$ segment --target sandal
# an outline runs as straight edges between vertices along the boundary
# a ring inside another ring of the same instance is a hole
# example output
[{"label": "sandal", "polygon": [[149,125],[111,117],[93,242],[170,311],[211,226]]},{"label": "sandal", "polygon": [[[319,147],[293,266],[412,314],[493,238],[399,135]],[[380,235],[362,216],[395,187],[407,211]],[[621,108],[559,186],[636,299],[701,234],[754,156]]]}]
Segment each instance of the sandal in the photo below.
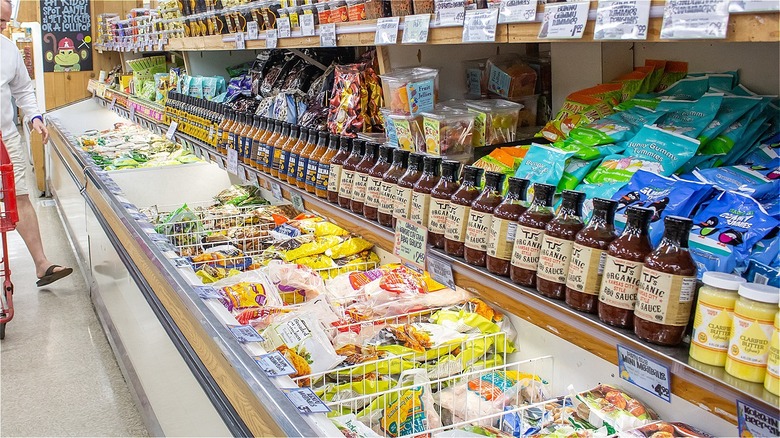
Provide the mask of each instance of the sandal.
[{"label": "sandal", "polygon": [[39,287],[41,287],[52,283],[69,275],[73,272],[73,268],[65,268],[55,272],[54,269],[63,266],[52,264],[46,271],[44,276],[39,278],[36,284]]}]

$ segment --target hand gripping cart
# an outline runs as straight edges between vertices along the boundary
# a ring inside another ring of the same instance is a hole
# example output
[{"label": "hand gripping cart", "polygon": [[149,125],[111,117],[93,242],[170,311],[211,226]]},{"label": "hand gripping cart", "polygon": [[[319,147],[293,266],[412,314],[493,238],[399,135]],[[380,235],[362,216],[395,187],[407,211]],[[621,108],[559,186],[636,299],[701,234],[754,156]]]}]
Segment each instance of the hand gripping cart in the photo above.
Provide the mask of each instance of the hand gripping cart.
[{"label": "hand gripping cart", "polygon": [[14,316],[13,302],[13,285],[11,281],[11,273],[8,256],[7,233],[15,229],[15,225],[18,221],[18,216],[13,166],[1,135],[0,136],[0,237],[2,247],[0,273],[0,278],[3,290],[0,296],[0,339],[4,339],[6,325]]}]

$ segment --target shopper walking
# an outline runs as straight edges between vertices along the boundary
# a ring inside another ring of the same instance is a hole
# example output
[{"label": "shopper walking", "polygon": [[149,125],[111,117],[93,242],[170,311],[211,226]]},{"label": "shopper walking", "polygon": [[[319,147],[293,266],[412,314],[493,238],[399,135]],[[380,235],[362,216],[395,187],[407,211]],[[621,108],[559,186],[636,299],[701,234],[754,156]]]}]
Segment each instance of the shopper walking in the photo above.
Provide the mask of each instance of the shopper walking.
[{"label": "shopper walking", "polygon": [[[42,135],[44,144],[48,141],[49,134],[36,101],[35,90],[16,45],[4,35],[0,35],[0,126],[2,130],[2,137],[14,166],[17,203],[19,218],[16,228],[23,239],[34,261],[38,278],[37,287],[47,285],[72,273],[72,268],[59,266],[49,261],[45,254],[40,233],[37,216],[28,194],[26,175],[27,164],[26,151],[15,123],[11,98],[15,98],[18,106],[32,123],[33,129]],[[4,31],[10,21],[12,12],[12,4],[10,0],[0,0],[0,32]]]}]

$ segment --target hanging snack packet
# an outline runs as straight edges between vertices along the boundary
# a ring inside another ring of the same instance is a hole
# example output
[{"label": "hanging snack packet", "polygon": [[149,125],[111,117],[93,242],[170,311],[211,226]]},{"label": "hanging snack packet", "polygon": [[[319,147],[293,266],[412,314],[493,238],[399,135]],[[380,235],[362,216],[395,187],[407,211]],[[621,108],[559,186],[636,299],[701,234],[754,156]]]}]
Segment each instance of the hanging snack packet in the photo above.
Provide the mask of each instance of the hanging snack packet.
[{"label": "hanging snack packet", "polygon": [[690,251],[697,265],[699,278],[705,271],[714,271],[731,273],[740,266],[745,266],[752,247],[776,227],[780,222],[768,214],[759,203],[749,196],[726,190],[693,217],[694,224],[689,239]]},{"label": "hanging snack packet", "polygon": [[581,126],[572,130],[568,138],[586,146],[595,146],[621,142],[627,140],[637,133],[644,125],[650,125],[655,123],[660,117],[664,115],[664,111],[654,111],[640,106],[636,106],[627,110],[618,112],[596,121],[586,126]]},{"label": "hanging snack packet", "polygon": [[518,178],[528,179],[532,183],[542,183],[557,186],[563,176],[563,174],[567,159],[575,154],[571,151],[566,151],[547,146],[536,144],[532,144],[514,176]]},{"label": "hanging snack packet", "polygon": [[706,94],[696,101],[662,100],[655,110],[667,112],[664,116],[659,119],[657,125],[665,130],[693,138],[697,138],[700,133],[713,121],[721,105],[723,98],[723,94]]},{"label": "hanging snack packet", "polygon": [[661,175],[669,176],[679,169],[687,160],[694,156],[699,146],[699,140],[674,133],[655,126],[644,126],[632,139],[628,141],[625,155],[633,158],[660,163],[661,169]]},{"label": "hanging snack packet", "polygon": [[667,61],[665,67],[664,71],[658,84],[653,91],[658,92],[662,92],[680,80],[686,77],[688,70],[688,62],[671,61]]},{"label": "hanging snack packet", "polygon": [[761,98],[755,97],[729,96],[724,96],[720,107],[715,117],[703,131],[699,134],[698,138],[703,146],[705,145],[724,131],[733,123],[741,117],[761,101]]}]

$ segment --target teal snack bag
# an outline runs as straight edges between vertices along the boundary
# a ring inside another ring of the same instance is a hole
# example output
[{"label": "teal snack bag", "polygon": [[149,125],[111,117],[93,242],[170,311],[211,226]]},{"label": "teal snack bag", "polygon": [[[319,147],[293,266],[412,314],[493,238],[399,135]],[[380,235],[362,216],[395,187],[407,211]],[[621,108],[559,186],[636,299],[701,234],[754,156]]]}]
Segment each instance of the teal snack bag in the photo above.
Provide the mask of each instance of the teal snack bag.
[{"label": "teal snack bag", "polygon": [[214,77],[202,77],[202,86],[203,98],[209,100],[213,100],[217,93],[217,79]]},{"label": "teal snack bag", "polygon": [[705,75],[708,77],[709,85],[712,88],[716,88],[724,90],[730,90],[736,86],[739,82],[738,72],[733,71],[732,72],[716,73],[709,73]]},{"label": "teal snack bag", "polygon": [[780,157],[780,132],[774,132],[773,134],[761,141],[757,147],[748,155],[744,161],[744,164],[749,165],[765,165]]},{"label": "teal snack bag", "polygon": [[767,132],[771,132],[771,124],[767,122],[765,117],[752,121],[746,130],[744,135],[726,155],[725,157],[716,161],[715,166],[728,166],[733,165],[741,161],[755,149],[759,143],[759,139],[763,137]]},{"label": "teal snack bag", "polygon": [[661,99],[657,97],[649,97],[641,98],[635,97],[625,101],[617,105],[613,109],[616,111],[625,111],[638,106],[641,107],[652,110],[655,110],[661,101]]},{"label": "teal snack bag", "polygon": [[676,101],[664,100],[658,105],[657,110],[667,112],[658,121],[658,126],[668,131],[684,135],[695,139],[712,121],[715,117],[720,107],[723,100],[723,94],[706,94],[696,101]]},{"label": "teal snack bag", "polygon": [[627,140],[639,131],[641,127],[647,124],[653,124],[665,114],[661,111],[656,111],[638,106],[636,106],[625,111],[618,112],[596,121],[586,126],[577,127],[570,132],[569,138],[570,138],[585,146],[594,146],[621,142]]},{"label": "teal snack bag", "polygon": [[703,146],[726,130],[733,123],[741,117],[761,101],[761,98],[755,97],[733,96],[724,96],[720,107],[715,117],[699,135],[698,138]]},{"label": "teal snack bag", "polygon": [[745,133],[753,119],[757,118],[768,104],[768,100],[763,99],[749,110],[726,128],[723,132],[708,142],[702,150],[702,154],[710,155],[727,154]]},{"label": "teal snack bag", "polygon": [[625,142],[617,145],[612,144],[590,147],[581,147],[576,150],[574,157],[586,161],[590,161],[598,159],[602,159],[608,156],[622,153],[625,149]]},{"label": "teal snack bag", "polygon": [[665,96],[680,100],[698,100],[706,93],[709,88],[709,79],[705,76],[700,77],[688,77],[680,80],[670,86],[662,92],[658,93],[659,96]]},{"label": "teal snack bag", "polygon": [[587,222],[591,216],[593,211],[593,198],[599,198],[610,199],[620,190],[626,185],[626,182],[610,182],[606,183],[601,183],[593,184],[581,183],[575,189],[586,194],[586,198],[583,204],[583,219]]},{"label": "teal snack bag", "polygon": [[662,175],[667,176],[672,174],[694,155],[699,147],[699,141],[676,133],[667,131],[659,127],[646,125],[628,142],[625,155],[642,160],[660,163]]},{"label": "teal snack bag", "polygon": [[594,168],[600,164],[601,160],[595,160],[589,161],[576,158],[573,157],[568,160],[566,167],[565,167],[560,181],[558,184],[556,192],[560,193],[564,190],[574,190],[587,174],[591,172]]},{"label": "teal snack bag", "polygon": [[519,167],[515,173],[514,177],[527,179],[533,183],[542,183],[557,186],[563,176],[565,167],[568,159],[574,155],[574,151],[567,151],[537,144],[532,144]]},{"label": "teal snack bag", "polygon": [[201,99],[203,98],[202,77],[190,77],[189,91],[189,95],[193,97]]},{"label": "teal snack bag", "polygon": [[587,184],[620,183],[624,186],[638,170],[642,169],[657,173],[661,173],[663,169],[660,163],[623,155],[611,155],[604,158],[602,162],[590,173],[584,178],[583,182]]}]

